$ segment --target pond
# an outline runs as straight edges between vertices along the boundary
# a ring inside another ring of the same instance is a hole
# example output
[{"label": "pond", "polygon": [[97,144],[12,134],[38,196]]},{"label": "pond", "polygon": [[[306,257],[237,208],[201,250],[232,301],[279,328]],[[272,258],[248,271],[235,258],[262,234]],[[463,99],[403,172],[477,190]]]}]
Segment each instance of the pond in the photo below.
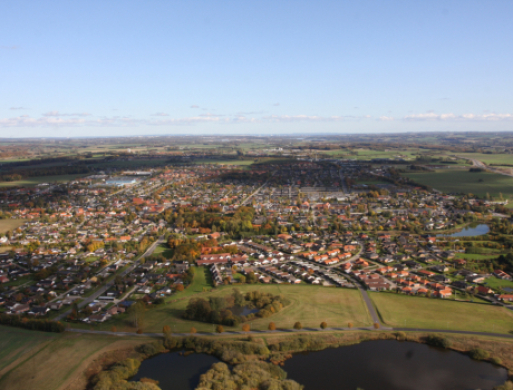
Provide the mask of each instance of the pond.
[{"label": "pond", "polygon": [[[467,356],[458,352],[437,349],[423,344],[390,340],[378,340],[345,347],[328,349],[321,351],[295,354],[292,359],[287,360],[283,368],[288,374],[288,378],[295,380],[305,386],[305,390],[354,390],[359,387],[366,390],[445,390],[490,389],[507,381],[507,370],[489,363],[474,361]],[[142,362],[139,372],[132,380],[148,377],[159,381],[162,390],[193,390],[198,383],[200,375],[207,371],[218,359],[212,356],[203,354],[192,354],[185,357],[176,352],[156,356]]]},{"label": "pond", "polygon": [[304,385],[306,390],[322,389],[327,390],[354,390],[359,387],[366,390],[443,390],[490,389],[507,381],[507,371],[490,363],[474,361],[464,354],[447,350],[442,350],[423,344],[390,340],[377,340],[354,345],[315,352],[295,354],[293,358],[286,361],[283,369],[288,373],[288,377]]},{"label": "pond", "polygon": [[259,310],[258,308],[252,309],[249,308],[245,306],[244,307],[240,306],[234,306],[227,309],[231,311],[233,315],[240,316],[246,316],[253,313],[257,313]]},{"label": "pond", "polygon": [[458,232],[452,234],[446,235],[441,234],[436,236],[442,237],[444,236],[451,237],[470,237],[483,235],[487,234],[490,230],[487,224],[480,224],[478,225],[471,225]]},{"label": "pond", "polygon": [[198,385],[200,376],[211,368],[212,364],[219,362],[219,359],[211,355],[194,353],[186,356],[178,352],[171,352],[158,355],[142,362],[138,372],[130,381],[137,381],[144,377],[154,379],[159,381],[159,387],[163,390],[193,390]]}]

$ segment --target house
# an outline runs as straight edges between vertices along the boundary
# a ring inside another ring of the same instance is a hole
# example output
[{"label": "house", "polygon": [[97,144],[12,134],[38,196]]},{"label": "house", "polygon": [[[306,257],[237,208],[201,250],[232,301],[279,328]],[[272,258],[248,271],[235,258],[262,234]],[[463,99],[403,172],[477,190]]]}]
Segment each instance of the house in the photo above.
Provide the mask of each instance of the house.
[{"label": "house", "polygon": [[493,273],[494,276],[500,279],[507,280],[511,281],[513,279],[510,275],[505,272],[501,270],[495,270]]},{"label": "house", "polygon": [[497,299],[504,302],[512,302],[513,300],[513,294],[500,294]]}]

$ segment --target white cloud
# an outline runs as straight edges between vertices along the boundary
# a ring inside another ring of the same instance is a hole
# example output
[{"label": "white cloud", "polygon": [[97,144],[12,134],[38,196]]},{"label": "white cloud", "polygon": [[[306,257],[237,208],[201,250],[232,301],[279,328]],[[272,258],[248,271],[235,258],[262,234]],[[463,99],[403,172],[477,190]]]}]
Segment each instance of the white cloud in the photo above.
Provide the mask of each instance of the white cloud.
[{"label": "white cloud", "polygon": [[59,113],[59,111],[51,111],[41,114],[46,117],[80,117],[91,116],[91,114],[86,112],[78,113]]},{"label": "white cloud", "polygon": [[513,114],[499,114],[495,113],[477,114],[468,113],[466,114],[459,114],[459,115],[452,113],[441,114],[437,114],[432,112],[427,113],[407,115],[403,119],[407,121],[496,121],[513,120]]},{"label": "white cloud", "polygon": [[331,122],[351,120],[358,119],[370,118],[370,115],[362,116],[319,116],[299,115],[295,115],[291,116],[287,115],[272,115],[263,117],[262,119],[273,122],[293,122],[297,121],[320,122]]},{"label": "white cloud", "polygon": [[165,117],[169,116],[169,114],[161,112],[157,112],[157,113],[151,115],[154,116],[161,116]]},{"label": "white cloud", "polygon": [[384,116],[380,116],[379,119],[381,121],[392,121],[396,119],[393,117]]}]

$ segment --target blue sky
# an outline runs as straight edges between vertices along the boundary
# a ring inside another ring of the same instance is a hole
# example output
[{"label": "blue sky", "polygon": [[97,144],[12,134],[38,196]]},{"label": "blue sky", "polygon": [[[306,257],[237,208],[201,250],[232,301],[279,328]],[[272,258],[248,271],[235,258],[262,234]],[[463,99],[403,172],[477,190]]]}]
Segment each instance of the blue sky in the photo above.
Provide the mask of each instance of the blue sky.
[{"label": "blue sky", "polygon": [[3,0],[0,4],[0,137],[57,136],[105,136],[159,134],[260,134],[333,132],[338,133],[407,131],[513,130],[513,22],[513,0],[464,1],[249,1],[41,1]]}]

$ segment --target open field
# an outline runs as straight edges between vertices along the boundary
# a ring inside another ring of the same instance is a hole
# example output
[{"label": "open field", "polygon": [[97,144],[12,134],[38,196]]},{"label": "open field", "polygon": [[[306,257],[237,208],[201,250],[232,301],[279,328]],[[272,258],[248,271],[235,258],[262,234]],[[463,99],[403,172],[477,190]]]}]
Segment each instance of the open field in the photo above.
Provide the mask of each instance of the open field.
[{"label": "open field", "polygon": [[218,159],[220,160],[214,159],[195,159],[193,160],[194,164],[209,164],[230,165],[240,165],[245,166],[254,164],[254,160],[250,159],[246,160],[246,159],[242,160],[232,159]]},{"label": "open field", "polygon": [[[276,322],[276,327],[290,329],[296,321],[300,321],[304,327],[319,327],[320,322],[325,321],[331,326],[345,327],[351,321],[355,327],[364,326],[370,326],[372,322],[359,292],[354,290],[306,285],[241,285],[236,287],[243,293],[256,290],[277,295],[281,294],[291,300],[291,304],[281,311],[268,318],[255,320],[250,322],[252,329],[259,330],[267,329],[269,322]],[[207,299],[211,296],[223,296],[232,293],[233,286],[220,287],[210,292],[201,293],[200,283],[174,296],[172,301],[163,305],[156,305],[146,313],[144,332],[161,332],[164,325],[170,325],[174,332],[187,332],[194,326],[199,332],[212,332],[212,324],[195,321],[184,320],[180,317],[187,305],[190,298],[198,296]],[[135,329],[129,324],[127,315],[121,315],[103,325],[103,329],[107,329],[114,324],[119,331],[131,331]],[[225,326],[226,330],[240,330],[240,328],[232,328]]]},{"label": "open field", "polygon": [[2,234],[8,231],[12,231],[19,227],[23,225],[26,221],[25,219],[1,219],[0,222],[0,234]]},{"label": "open field", "polygon": [[444,170],[436,170],[435,172],[407,173],[404,175],[421,184],[429,185],[437,190],[448,193],[471,193],[480,196],[484,196],[488,193],[494,197],[498,197],[501,192],[505,198],[513,197],[513,178],[498,174],[486,172],[470,172],[467,170],[448,169]]},{"label": "open field", "polygon": [[460,253],[456,253],[455,258],[469,260],[485,260],[497,257],[497,255],[485,254],[472,254]]},{"label": "open field", "polygon": [[461,157],[465,157],[471,159],[475,159],[485,163],[486,165],[493,164],[502,164],[513,165],[513,154],[495,153],[491,154],[479,153],[459,153],[458,155]]},{"label": "open field", "polygon": [[67,182],[74,179],[81,177],[87,176],[87,174],[71,174],[69,175],[43,176],[37,177],[31,177],[17,181],[5,182],[0,182],[0,187],[18,187],[16,186],[30,187],[35,186],[42,183],[53,183],[57,182],[60,183]]},{"label": "open field", "polygon": [[451,300],[433,299],[386,293],[371,293],[369,294],[375,305],[383,322],[387,325],[397,327],[444,329],[500,333],[508,333],[513,330],[513,313],[507,309],[487,304],[456,302]]},{"label": "open field", "polygon": [[94,356],[106,351],[127,348],[141,344],[145,340],[127,337],[120,339],[112,336],[96,335],[86,335],[70,333],[60,334],[48,333],[11,328],[1,326],[0,331],[0,388],[4,390],[53,390],[61,388],[78,380],[83,382],[82,388],[86,385],[82,373],[92,361]]},{"label": "open field", "polygon": [[510,281],[492,277],[486,279],[486,281],[485,285],[491,288],[491,289],[506,288],[513,289],[513,281]]}]

